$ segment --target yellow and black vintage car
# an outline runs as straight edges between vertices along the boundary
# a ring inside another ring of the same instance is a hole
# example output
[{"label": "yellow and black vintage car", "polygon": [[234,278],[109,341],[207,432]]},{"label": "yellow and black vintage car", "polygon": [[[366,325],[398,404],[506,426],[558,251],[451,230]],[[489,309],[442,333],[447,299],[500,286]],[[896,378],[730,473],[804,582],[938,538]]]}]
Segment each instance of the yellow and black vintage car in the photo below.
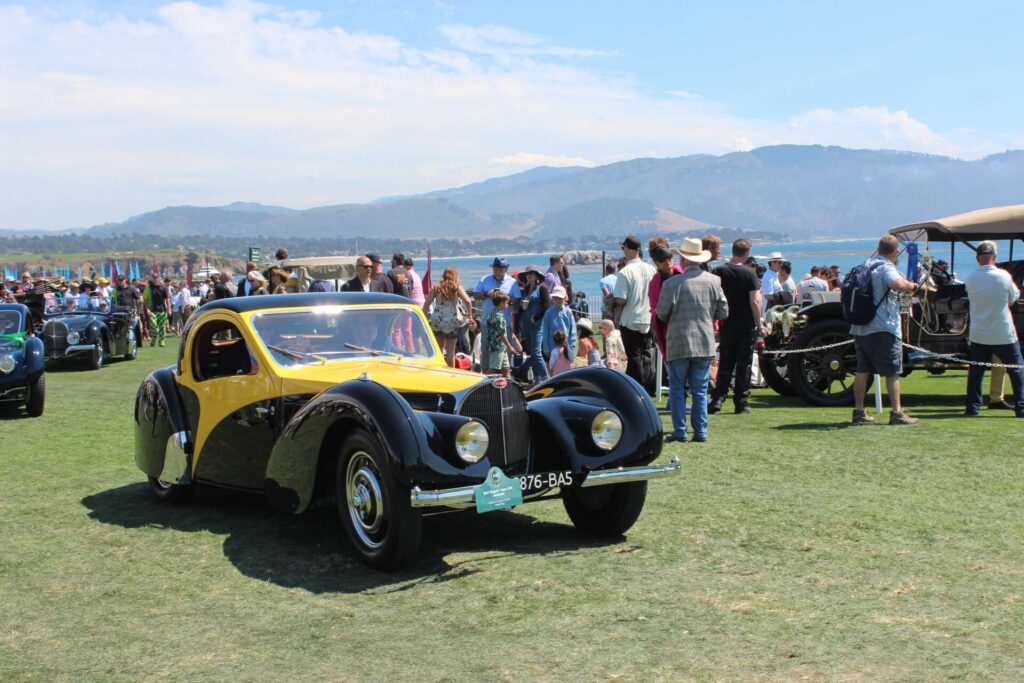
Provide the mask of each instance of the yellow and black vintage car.
[{"label": "yellow and black vintage car", "polygon": [[192,316],[184,331],[177,365],[150,373],[139,388],[135,408],[135,459],[157,497],[170,503],[188,499],[197,482],[264,492],[273,507],[299,514],[319,499],[335,499],[344,528],[362,560],[387,571],[408,563],[418,551],[422,513],[471,508],[483,512],[559,495],[575,527],[595,534],[620,535],[633,526],[645,503],[647,480],[677,474],[680,464],[652,465],[662,450],[661,419],[645,391],[625,375],[602,368],[583,368],[562,374],[525,392],[514,381],[448,368],[421,309],[400,296],[365,293],[310,293],[236,298],[208,303]]}]

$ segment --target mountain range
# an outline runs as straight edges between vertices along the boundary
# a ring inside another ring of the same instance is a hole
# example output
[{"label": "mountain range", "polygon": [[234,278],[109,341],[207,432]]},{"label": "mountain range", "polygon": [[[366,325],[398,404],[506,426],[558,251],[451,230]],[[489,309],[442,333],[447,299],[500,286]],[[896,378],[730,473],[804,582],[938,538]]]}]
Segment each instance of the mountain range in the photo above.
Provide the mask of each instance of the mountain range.
[{"label": "mountain range", "polygon": [[546,238],[701,231],[715,227],[779,233],[797,240],[877,235],[888,227],[989,206],[1024,203],[1024,151],[1010,151],[971,161],[917,153],[881,150],[854,150],[837,147],[781,145],[716,156],[696,155],[662,159],[642,158],[595,167],[541,167],[513,175],[414,196],[387,197],[365,204],[341,204],[300,210],[241,202],[219,207],[175,206],[88,229],[97,236],[128,234],[194,235],[205,234],[319,238],[369,236],[403,239],[450,237],[468,238],[529,236]]}]

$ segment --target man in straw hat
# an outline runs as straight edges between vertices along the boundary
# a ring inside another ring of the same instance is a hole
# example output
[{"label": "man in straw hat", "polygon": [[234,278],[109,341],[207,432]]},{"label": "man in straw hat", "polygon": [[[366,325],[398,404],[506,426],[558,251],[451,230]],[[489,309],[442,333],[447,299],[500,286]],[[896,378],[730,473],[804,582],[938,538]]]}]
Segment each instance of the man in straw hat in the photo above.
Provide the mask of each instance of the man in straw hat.
[{"label": "man in straw hat", "polygon": [[767,309],[772,296],[782,290],[778,278],[778,274],[781,266],[786,259],[780,251],[774,251],[769,254],[767,258],[768,269],[764,274],[761,284],[762,300],[762,316]]},{"label": "man in straw hat", "polygon": [[718,277],[702,270],[700,266],[711,259],[711,252],[702,248],[701,239],[687,238],[679,249],[672,250],[682,257],[684,272],[664,282],[656,312],[657,317],[667,324],[667,342],[666,355],[670,385],[669,389],[673,432],[665,438],[666,442],[687,442],[685,391],[687,383],[692,395],[691,422],[694,442],[707,441],[708,430],[707,392],[711,363],[715,353],[714,320],[724,320],[728,315],[728,305]]}]

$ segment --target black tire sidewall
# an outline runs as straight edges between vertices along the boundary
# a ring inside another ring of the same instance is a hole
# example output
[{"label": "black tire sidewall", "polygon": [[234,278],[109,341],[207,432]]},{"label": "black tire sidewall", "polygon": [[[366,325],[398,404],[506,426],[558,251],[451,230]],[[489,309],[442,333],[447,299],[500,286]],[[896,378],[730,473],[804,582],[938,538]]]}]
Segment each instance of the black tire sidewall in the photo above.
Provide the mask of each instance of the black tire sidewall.
[{"label": "black tire sidewall", "polygon": [[28,396],[26,400],[26,409],[30,417],[38,417],[42,415],[45,407],[45,374],[40,374],[40,376],[28,386]]},{"label": "black tire sidewall", "polygon": [[[826,398],[821,394],[810,387],[807,382],[801,366],[801,354],[793,354],[789,362],[787,376],[797,395],[809,403],[825,407],[840,407],[853,404],[853,391],[843,392],[846,396],[842,398]],[[789,348],[798,349],[810,347],[817,337],[826,332],[844,333],[852,342],[853,338],[849,331],[850,324],[843,320],[830,318],[814,322],[801,333]],[[851,387],[855,377],[855,371],[851,376]]]},{"label": "black tire sidewall", "polygon": [[637,520],[645,504],[647,488],[647,481],[640,481],[586,489],[575,487],[564,489],[562,493],[563,503],[567,513],[576,528],[586,533],[609,537],[622,536]]},{"label": "black tire sidewall", "polygon": [[[357,429],[350,433],[341,446],[337,462],[335,489],[338,510],[346,535],[362,561],[373,568],[383,571],[392,571],[400,568],[411,561],[418,551],[422,529],[422,520],[419,512],[411,507],[409,490],[396,481],[392,466],[380,442],[363,429]],[[386,536],[380,547],[373,548],[366,545],[355,530],[349,514],[346,492],[348,463],[356,452],[363,452],[367,454],[378,474],[387,522]]]}]

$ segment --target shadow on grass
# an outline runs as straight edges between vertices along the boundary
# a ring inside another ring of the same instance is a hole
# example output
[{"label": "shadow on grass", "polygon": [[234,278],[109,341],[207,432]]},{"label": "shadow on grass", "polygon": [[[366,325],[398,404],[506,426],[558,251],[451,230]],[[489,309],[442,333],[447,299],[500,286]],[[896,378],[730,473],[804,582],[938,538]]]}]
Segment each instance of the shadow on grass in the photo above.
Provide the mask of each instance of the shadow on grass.
[{"label": "shadow on grass", "polygon": [[771,427],[772,429],[786,431],[833,431],[845,429],[854,425],[848,421],[846,422],[813,422],[797,423],[776,425]]},{"label": "shadow on grass", "polygon": [[[200,486],[193,500],[176,506],[156,501],[146,484],[138,483],[109,490],[81,499],[92,520],[129,529],[156,527],[185,532],[207,532],[225,536],[224,556],[244,575],[288,588],[301,588],[315,593],[394,592],[413,589],[421,584],[442,582],[482,572],[487,562],[510,560],[519,555],[559,555],[583,548],[603,546],[620,542],[622,538],[596,539],[577,532],[568,522],[564,525],[540,522],[526,515],[501,510],[483,515],[468,511],[425,517],[422,543],[418,557],[411,566],[392,574],[381,573],[362,564],[347,540],[334,505],[321,505],[301,515],[289,516],[273,511],[261,495]],[[488,555],[449,564],[444,558],[448,553],[494,551]]]}]

